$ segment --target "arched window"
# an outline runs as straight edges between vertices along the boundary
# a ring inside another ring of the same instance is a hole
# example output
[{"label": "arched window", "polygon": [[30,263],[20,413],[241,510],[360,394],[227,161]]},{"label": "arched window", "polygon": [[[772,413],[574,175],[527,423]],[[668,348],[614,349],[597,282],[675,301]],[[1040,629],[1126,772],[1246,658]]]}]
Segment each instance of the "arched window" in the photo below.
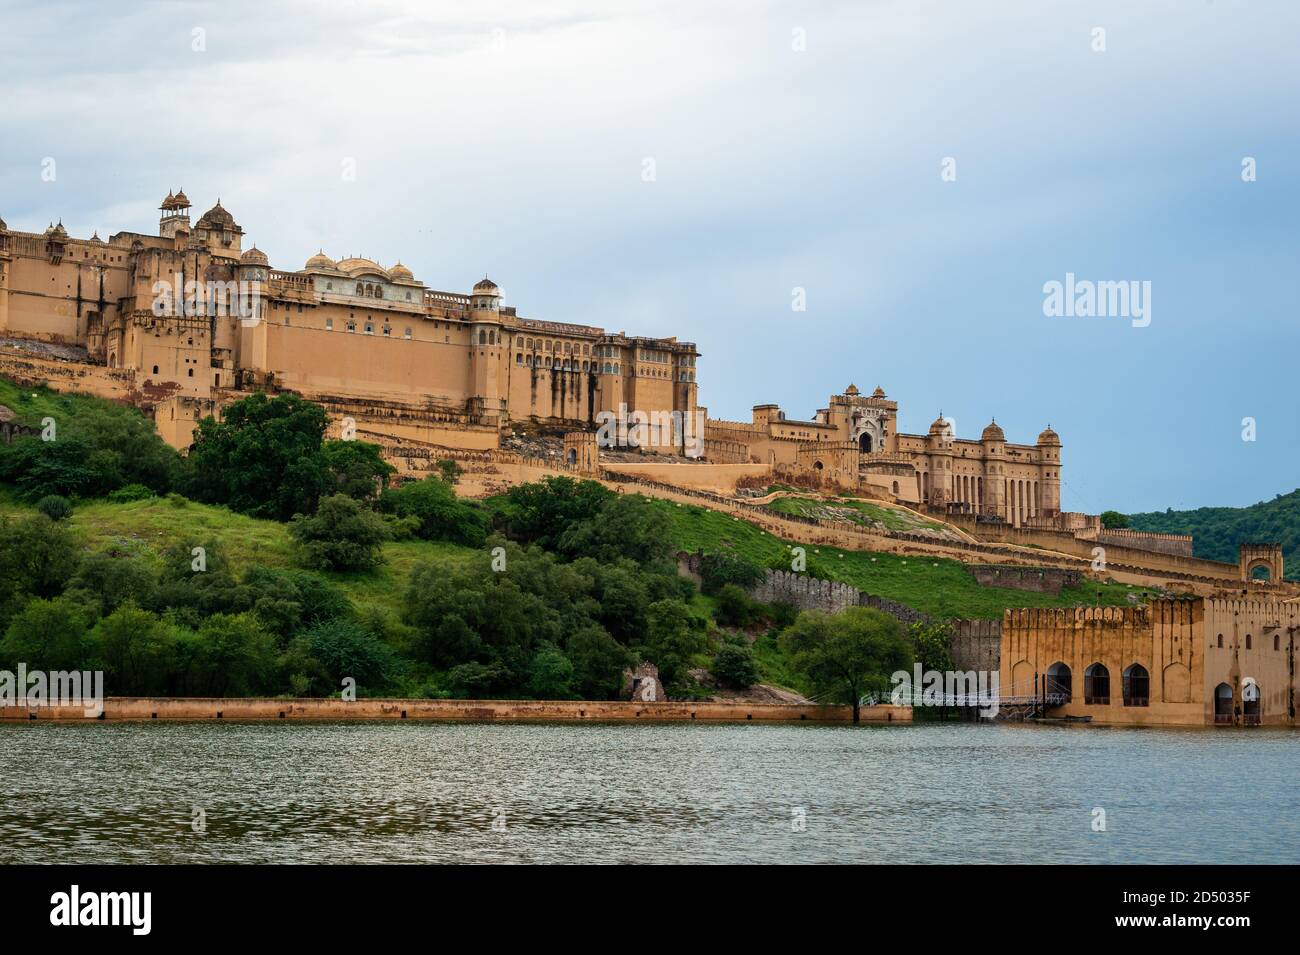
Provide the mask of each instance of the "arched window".
[{"label": "arched window", "polygon": [[1245,637],[1245,648],[1248,650],[1252,648],[1252,636],[1248,633]]},{"label": "arched window", "polygon": [[1224,638],[1222,633],[1217,635],[1217,648],[1223,648],[1224,644]]},{"label": "arched window", "polygon": [[1100,663],[1095,663],[1086,668],[1084,676],[1084,688],[1085,704],[1092,705],[1108,705],[1110,701],[1109,682],[1109,670]]},{"label": "arched window", "polygon": [[191,378],[193,378],[193,368],[191,368],[187,370],[187,376]]},{"label": "arched window", "polygon": [[346,331],[349,333],[355,333],[356,329],[356,325],[355,321],[349,320],[346,324]]},{"label": "arched window", "polygon": [[159,374],[159,366],[155,364],[152,368],[152,373],[156,375],[157,374]]},{"label": "arched window", "polygon": [[390,337],[391,333],[391,326],[385,323],[382,327],[382,334],[386,337]]},{"label": "arched window", "polygon": [[404,339],[411,340],[413,336],[412,329],[408,327],[404,331]]},{"label": "arched window", "polygon": [[1149,674],[1145,667],[1137,663],[1133,663],[1123,671],[1123,706],[1144,707],[1149,706]]},{"label": "arched window", "polygon": [[487,344],[487,334],[486,330],[480,329],[479,336],[479,344],[483,345]]},{"label": "arched window", "polygon": [[518,348],[524,345],[524,340],[523,336],[517,336],[515,344]]},{"label": "arched window", "polygon": [[523,365],[523,357],[522,353],[516,353],[516,365]]},{"label": "arched window", "polygon": [[1069,666],[1059,660],[1048,667],[1045,688],[1047,706],[1061,705],[1070,702],[1072,698],[1072,674]]},{"label": "arched window", "polygon": [[1233,692],[1231,686],[1225,682],[1217,685],[1214,692],[1214,723],[1219,724],[1231,724],[1233,715]]},{"label": "arched window", "polygon": [[825,468],[822,461],[815,461],[813,465],[814,470],[821,471]]},{"label": "arched window", "polygon": [[356,283],[355,295],[361,296],[365,294],[365,289],[363,283]]},{"label": "arched window", "polygon": [[373,334],[374,327],[372,322],[366,321],[364,329],[365,334],[369,335]]}]

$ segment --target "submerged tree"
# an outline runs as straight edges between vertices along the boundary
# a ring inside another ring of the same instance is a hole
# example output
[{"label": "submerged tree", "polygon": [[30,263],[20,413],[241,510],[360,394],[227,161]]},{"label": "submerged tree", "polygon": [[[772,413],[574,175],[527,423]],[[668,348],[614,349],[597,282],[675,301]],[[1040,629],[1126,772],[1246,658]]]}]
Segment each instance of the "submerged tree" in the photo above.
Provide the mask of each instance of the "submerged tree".
[{"label": "submerged tree", "polygon": [[860,698],[870,688],[886,679],[894,671],[911,669],[913,661],[912,649],[897,620],[881,611],[870,608],[854,607],[833,615],[817,611],[803,613],[780,638],[781,647],[790,655],[792,667],[805,676],[817,696],[826,701],[850,704],[853,709],[853,722],[860,722]]}]

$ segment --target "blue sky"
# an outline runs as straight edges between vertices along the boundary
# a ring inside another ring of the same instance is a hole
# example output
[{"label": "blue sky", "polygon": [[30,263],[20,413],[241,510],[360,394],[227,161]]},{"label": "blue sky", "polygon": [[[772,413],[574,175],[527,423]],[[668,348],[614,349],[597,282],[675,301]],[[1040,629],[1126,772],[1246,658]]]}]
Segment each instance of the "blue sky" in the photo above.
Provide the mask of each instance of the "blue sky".
[{"label": "blue sky", "polygon": [[[298,268],[315,249],[405,263],[430,287],[464,291],[487,271],[525,316],[687,338],[700,344],[701,400],[714,416],[747,419],[752,404],[777,401],[793,417],[808,417],[851,382],[899,400],[901,427],[922,433],[940,409],[971,437],[994,415],[1012,440],[1030,441],[1049,421],[1065,441],[1063,507],[1094,512],[1250,504],[1300,485],[1300,430],[1293,395],[1300,339],[1293,307],[1300,166],[1300,5],[1290,2],[727,2],[235,3],[1,3],[0,213],[13,228],[38,229],[59,217],[74,234],[153,229],[161,195],[182,186],[201,211],[219,196],[276,267]],[[1151,325],[1137,329],[1125,318],[1047,318],[1042,285],[1070,272],[1085,280],[1152,282]],[[806,289],[807,311],[791,311],[793,288]],[[1257,181],[1242,182],[1242,158],[1254,157]],[[944,157],[956,159],[956,181],[940,179]],[[1257,440],[1241,440],[1244,417],[1256,419]],[[44,159],[56,160],[56,180],[41,180]]]}]

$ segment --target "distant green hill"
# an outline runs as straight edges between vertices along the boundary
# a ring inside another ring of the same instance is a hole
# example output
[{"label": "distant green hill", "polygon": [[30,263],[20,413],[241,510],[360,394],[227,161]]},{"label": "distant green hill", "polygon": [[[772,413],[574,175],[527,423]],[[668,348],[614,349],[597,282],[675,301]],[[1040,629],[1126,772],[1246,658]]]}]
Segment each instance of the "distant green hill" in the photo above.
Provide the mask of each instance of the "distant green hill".
[{"label": "distant green hill", "polygon": [[1186,511],[1151,512],[1129,515],[1132,527],[1139,530],[1193,535],[1195,556],[1219,561],[1234,562],[1238,559],[1238,545],[1243,542],[1280,542],[1283,546],[1286,579],[1300,579],[1300,488],[1286,494],[1280,494],[1272,500],[1241,508],[1223,507],[1209,507]]}]

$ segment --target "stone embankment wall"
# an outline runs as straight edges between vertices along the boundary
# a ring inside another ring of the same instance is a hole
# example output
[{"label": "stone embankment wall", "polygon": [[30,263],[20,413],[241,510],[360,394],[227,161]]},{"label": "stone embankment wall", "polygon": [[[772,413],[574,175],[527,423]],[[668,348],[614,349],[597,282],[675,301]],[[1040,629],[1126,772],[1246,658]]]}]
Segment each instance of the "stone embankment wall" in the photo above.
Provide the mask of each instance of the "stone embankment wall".
[{"label": "stone embankment wall", "polygon": [[953,620],[952,624],[954,631],[950,645],[950,653],[955,669],[962,671],[973,670],[991,672],[1000,671],[1002,620]]},{"label": "stone embankment wall", "polygon": [[979,584],[983,586],[1008,588],[1041,593],[1059,595],[1063,587],[1079,585],[1085,577],[1081,572],[1052,568],[1043,568],[991,565],[968,565],[967,569]]},{"label": "stone embankment wall", "polygon": [[[104,701],[103,720],[237,720],[254,721],[287,720],[434,720],[480,722],[509,721],[567,722],[572,721],[618,721],[787,722],[792,721],[851,722],[852,710],[849,706],[683,702],[597,701],[501,701],[402,699],[367,699],[349,702],[338,699],[194,698],[109,698]],[[80,706],[49,707],[0,706],[0,721],[58,720],[95,722]],[[911,708],[879,705],[860,708],[862,722],[881,723],[911,723]]]},{"label": "stone embankment wall", "polygon": [[787,603],[801,610],[816,610],[833,613],[852,607],[861,606],[882,610],[906,624],[931,622],[928,616],[906,605],[881,597],[863,592],[846,583],[820,579],[788,571],[768,569],[764,580],[750,592],[754,598],[765,603]]}]

